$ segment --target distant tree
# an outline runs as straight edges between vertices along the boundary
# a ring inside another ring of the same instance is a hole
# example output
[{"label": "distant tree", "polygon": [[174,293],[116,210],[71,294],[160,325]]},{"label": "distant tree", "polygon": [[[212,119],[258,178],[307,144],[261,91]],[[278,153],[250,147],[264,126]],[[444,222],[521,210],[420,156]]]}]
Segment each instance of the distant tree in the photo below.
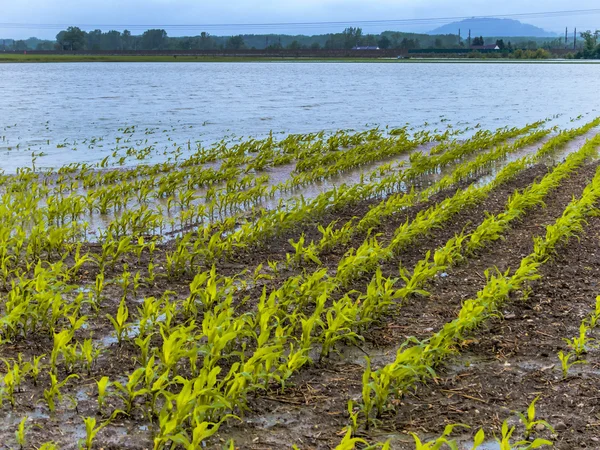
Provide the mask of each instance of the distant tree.
[{"label": "distant tree", "polygon": [[98,29],[97,29],[87,33],[87,49],[96,51],[97,50],[101,50],[102,36],[103,35],[102,30]]},{"label": "distant tree", "polygon": [[122,40],[122,36],[120,32],[115,30],[111,30],[103,35],[102,44],[101,46],[102,50],[122,50],[123,46]]},{"label": "distant tree", "polygon": [[293,40],[288,46],[287,44],[287,49],[292,50],[300,50],[302,47],[300,43],[296,40]]},{"label": "distant tree", "polygon": [[378,41],[377,36],[372,34],[367,34],[369,35],[364,35],[360,40],[360,42],[356,45],[369,46],[374,46],[372,47],[378,46]]},{"label": "distant tree", "polygon": [[310,49],[313,50],[319,50],[321,49],[321,45],[317,42],[313,42],[310,46]]},{"label": "distant tree", "polygon": [[19,51],[26,51],[28,48],[26,41],[22,40],[16,40],[14,44],[14,50]]},{"label": "distant tree", "polygon": [[133,46],[133,39],[130,31],[128,30],[124,30],[121,37],[122,47],[123,50],[131,50]]},{"label": "distant tree", "polygon": [[59,49],[75,51],[84,49],[86,42],[86,33],[77,27],[68,27],[67,30],[62,31],[57,34],[56,39]]},{"label": "distant tree", "polygon": [[499,50],[505,50],[506,48],[506,46],[503,39],[500,39],[496,41],[496,45],[501,49]]},{"label": "distant tree", "polygon": [[363,35],[361,28],[357,27],[355,28],[353,27],[349,27],[344,30],[342,34],[344,43],[344,49],[350,49],[361,44],[361,39]]},{"label": "distant tree", "polygon": [[240,50],[246,47],[245,42],[243,36],[239,35],[237,36],[233,36],[229,38],[226,44],[226,48],[230,50]]},{"label": "distant tree", "polygon": [[530,40],[529,39],[526,43],[526,48],[529,50],[537,50],[538,46],[536,41]]},{"label": "distant tree", "polygon": [[382,49],[384,50],[389,48],[392,46],[392,42],[388,36],[384,35],[377,41],[377,46]]},{"label": "distant tree", "polygon": [[217,46],[216,45],[215,41],[210,34],[206,32],[202,32],[199,37],[198,47],[202,50],[209,50],[213,49]]},{"label": "distant tree", "polygon": [[399,47],[402,49],[410,50],[412,49],[416,49],[420,48],[420,41],[417,39],[412,39],[404,38],[400,43]]},{"label": "distant tree", "polygon": [[391,41],[387,36],[383,35],[378,41],[377,44],[379,48],[384,49],[389,49],[391,46]]},{"label": "distant tree", "polygon": [[583,50],[576,55],[579,58],[591,59],[594,58],[600,58],[600,45],[598,45],[598,41],[600,36],[600,30],[596,30],[595,32],[588,30],[580,34],[584,41]]},{"label": "distant tree", "polygon": [[160,50],[164,49],[167,45],[168,39],[167,32],[163,29],[152,29],[144,32],[141,38],[141,45],[143,50]]},{"label": "distant tree", "polygon": [[54,49],[54,44],[50,41],[43,41],[39,43],[38,43],[36,47],[36,50],[41,51],[50,51]]},{"label": "distant tree", "polygon": [[481,46],[485,45],[484,40],[485,39],[481,36],[479,37],[475,37],[473,40],[472,45],[475,46]]},{"label": "distant tree", "polygon": [[434,48],[440,49],[438,48],[443,48],[444,46],[442,39],[438,38],[437,37],[434,41]]}]

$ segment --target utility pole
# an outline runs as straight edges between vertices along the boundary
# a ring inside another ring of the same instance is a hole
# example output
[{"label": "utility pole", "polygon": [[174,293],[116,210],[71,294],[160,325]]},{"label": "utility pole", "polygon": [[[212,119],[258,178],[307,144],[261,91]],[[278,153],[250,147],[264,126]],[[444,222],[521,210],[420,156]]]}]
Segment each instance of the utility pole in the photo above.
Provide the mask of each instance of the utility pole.
[{"label": "utility pole", "polygon": [[468,41],[468,46],[471,47],[471,31],[469,28]]},{"label": "utility pole", "polygon": [[459,27],[458,34],[458,43],[460,46],[461,42],[461,30]]},{"label": "utility pole", "polygon": [[574,34],[574,48],[576,51],[577,47],[577,30],[575,27]]},{"label": "utility pole", "polygon": [[565,32],[565,47],[567,46],[568,38],[568,27],[566,27]]}]

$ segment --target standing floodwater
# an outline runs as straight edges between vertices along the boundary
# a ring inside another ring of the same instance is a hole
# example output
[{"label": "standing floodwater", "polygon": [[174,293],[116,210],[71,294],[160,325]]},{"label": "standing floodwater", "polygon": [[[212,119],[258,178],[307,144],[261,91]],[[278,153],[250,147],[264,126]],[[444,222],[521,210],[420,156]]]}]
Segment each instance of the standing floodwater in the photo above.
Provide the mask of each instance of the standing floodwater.
[{"label": "standing floodwater", "polygon": [[400,126],[406,123],[445,126],[439,122],[477,124],[490,129],[510,124],[516,126],[558,114],[562,115],[558,123],[564,125],[577,115],[600,112],[600,64],[516,64],[498,63],[443,64],[291,63],[72,63],[68,64],[0,64],[2,99],[0,103],[0,152],[7,156],[0,163],[0,168],[12,173],[19,166],[31,166],[31,151],[45,153],[37,159],[37,166],[56,166],[74,161],[99,162],[114,149],[116,138],[124,136],[119,130],[135,125],[135,138],[120,145],[140,148],[153,144],[166,147],[183,146],[188,140],[210,143],[229,135],[244,136],[265,136],[269,131],[298,133],[349,128],[358,129],[380,125]]}]

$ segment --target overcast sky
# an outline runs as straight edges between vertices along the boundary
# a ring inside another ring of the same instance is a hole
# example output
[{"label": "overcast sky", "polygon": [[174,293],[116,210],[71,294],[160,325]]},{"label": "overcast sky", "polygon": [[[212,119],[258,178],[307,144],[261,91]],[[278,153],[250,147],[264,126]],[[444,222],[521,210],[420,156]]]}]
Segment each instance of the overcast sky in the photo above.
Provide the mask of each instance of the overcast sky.
[{"label": "overcast sky", "polygon": [[[528,13],[600,8],[599,0],[581,0],[572,3],[561,0],[506,0],[499,2],[476,0],[378,0],[265,0],[259,1],[245,0],[62,0],[0,0],[0,37],[21,39],[33,36],[44,38],[54,38],[59,29],[52,27],[35,26],[35,24],[60,24],[77,25],[87,30],[97,28],[109,29],[98,25],[112,25],[121,31],[126,26],[135,34],[139,34],[147,26],[153,25],[165,28],[170,36],[185,35],[197,35],[202,30],[197,28],[178,29],[167,25],[242,24],[340,21],[345,24],[255,27],[203,27],[212,34],[264,33],[315,34],[338,31],[355,21],[390,19],[417,19]],[[527,17],[520,20],[552,31],[561,32],[567,26],[571,29],[577,26],[579,30],[600,28],[600,13],[587,14],[547,17]],[[387,30],[427,32],[447,22],[427,21],[418,23],[373,25],[359,24],[365,32],[378,32]],[[25,29],[6,24],[30,24]]]}]

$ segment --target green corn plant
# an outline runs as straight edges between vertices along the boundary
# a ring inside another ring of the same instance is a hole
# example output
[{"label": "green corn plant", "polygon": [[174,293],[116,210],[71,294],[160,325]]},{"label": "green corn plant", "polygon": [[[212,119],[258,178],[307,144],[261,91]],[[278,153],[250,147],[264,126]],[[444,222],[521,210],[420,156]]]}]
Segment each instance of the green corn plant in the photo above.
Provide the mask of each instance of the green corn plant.
[{"label": "green corn plant", "polygon": [[515,442],[510,441],[515,430],[514,426],[509,428],[507,421],[504,421],[501,430],[502,434],[500,438],[496,438],[497,441],[501,450],[531,450],[547,446],[553,446],[552,442],[542,439],[537,438],[531,442],[526,440],[522,440]]},{"label": "green corn plant", "polygon": [[335,450],[354,450],[357,444],[368,445],[368,442],[361,438],[352,437],[352,430],[348,429],[341,442],[335,448]]},{"label": "green corn plant", "polygon": [[271,269],[275,277],[278,277],[279,275],[278,262],[269,260],[268,263],[269,268]]},{"label": "green corn plant", "polygon": [[11,366],[8,361],[4,360],[7,369],[7,373],[3,377],[4,386],[4,390],[3,394],[8,396],[10,402],[12,407],[14,408],[16,404],[15,392],[19,387],[21,383],[22,369],[20,365],[16,362]]},{"label": "green corn plant", "polygon": [[371,368],[371,362],[369,357],[365,356],[366,363],[366,367],[363,373],[362,378],[362,399],[361,410],[365,418],[365,422],[366,428],[368,431],[372,420],[371,417],[371,413],[373,409],[373,400],[371,395],[374,387],[371,383],[371,377],[372,373]]},{"label": "green corn plant", "polygon": [[140,349],[140,357],[139,361],[140,365],[145,367],[149,359],[151,353],[150,344],[151,339],[153,335],[148,333],[145,338],[139,337],[135,338],[134,342],[136,346]]},{"label": "green corn plant", "polygon": [[470,450],[476,450],[484,443],[485,439],[485,433],[483,429],[479,429],[474,438],[473,447],[472,446]]},{"label": "green corn plant", "polygon": [[76,363],[80,357],[84,357],[78,353],[78,346],[76,342],[75,343],[66,345],[61,349],[61,353],[63,357],[65,367],[68,373],[73,373],[75,368]]},{"label": "green corn plant", "polygon": [[300,348],[297,350],[294,349],[294,345],[290,343],[290,349],[287,356],[287,360],[279,366],[276,372],[280,374],[281,391],[284,392],[285,386],[285,382],[302,367],[312,361],[308,355],[308,348]]},{"label": "green corn plant", "polygon": [[79,441],[79,449],[92,450],[93,441],[98,433],[104,428],[119,414],[124,411],[119,410],[115,410],[112,414],[110,418],[105,421],[98,426],[96,426],[97,421],[94,417],[89,417],[83,418],[84,423],[86,431],[86,438]]},{"label": "green corn plant", "polygon": [[154,363],[155,359],[152,355],[145,368],[144,381],[147,390],[148,390],[150,397],[148,401],[150,406],[148,416],[150,421],[152,422],[154,418],[153,416],[160,416],[157,412],[157,401],[160,395],[164,395],[164,393],[171,383],[169,373],[165,372],[161,374],[154,368],[156,367]]},{"label": "green corn plant", "polygon": [[51,354],[51,358],[50,362],[51,367],[51,371],[55,376],[57,372],[57,366],[58,358],[59,354],[63,353],[63,349],[68,345],[73,338],[74,332],[70,330],[63,330],[58,333],[54,333],[53,338],[54,345]]},{"label": "green corn plant", "polygon": [[131,281],[131,272],[127,271],[128,268],[127,265],[124,265],[124,270],[118,282],[120,285],[123,291],[122,298],[126,299]]},{"label": "green corn plant", "polygon": [[79,378],[77,374],[72,374],[68,376],[62,381],[58,382],[56,375],[52,372],[49,374],[51,383],[50,388],[44,390],[43,395],[46,402],[51,413],[55,412],[56,406],[55,400],[61,401],[63,397],[60,391],[61,388],[65,386],[68,381],[72,378]]},{"label": "green corn plant", "polygon": [[347,405],[347,409],[351,423],[351,424],[349,428],[351,430],[351,434],[353,437],[356,433],[358,429],[358,420],[360,412],[359,408],[355,413],[354,408],[354,402],[351,400],[349,400]]},{"label": "green corn plant", "polygon": [[33,380],[34,386],[37,386],[38,382],[39,376],[44,367],[41,362],[41,360],[46,356],[44,353],[43,355],[35,356],[30,364],[30,371]]},{"label": "green corn plant", "polygon": [[119,394],[119,396],[123,401],[125,405],[125,412],[129,415],[133,409],[134,403],[136,398],[146,395],[149,391],[145,388],[137,389],[137,388],[145,374],[145,368],[142,367],[137,369],[129,375],[127,383],[123,384],[117,381],[113,382],[113,385],[123,394]]},{"label": "green corn plant", "polygon": [[528,408],[526,414],[518,413],[521,421],[525,427],[525,431],[524,435],[525,439],[529,439],[532,432],[538,425],[540,425],[554,433],[554,429],[547,421],[543,420],[536,420],[536,410],[535,405],[539,398],[540,397],[536,397],[531,403]]},{"label": "green corn plant", "polygon": [[600,318],[600,296],[596,296],[595,310],[590,314],[589,319],[589,326],[594,329],[597,325],[597,323]]},{"label": "green corn plant", "polygon": [[121,346],[126,335],[127,331],[131,326],[127,321],[129,314],[128,308],[125,303],[125,298],[123,297],[118,308],[116,316],[114,317],[109,314],[105,315],[111,322],[115,330],[117,338],[118,345]]},{"label": "green corn plant", "polygon": [[580,325],[579,332],[579,336],[571,339],[564,338],[564,340],[567,344],[575,353],[578,358],[583,354],[587,353],[587,349],[588,345],[591,339],[587,337],[587,333],[590,327],[583,320]]},{"label": "green corn plant", "polygon": [[156,266],[154,263],[150,262],[147,267],[147,275],[145,279],[146,283],[151,286],[154,286],[157,274],[155,271]]},{"label": "green corn plant", "polygon": [[578,364],[586,364],[588,361],[576,359],[572,362],[570,362],[571,358],[577,356],[573,352],[565,353],[563,351],[559,351],[558,356],[559,360],[560,360],[563,379],[567,379],[569,371],[572,366]]},{"label": "green corn plant", "polygon": [[15,435],[17,443],[18,444],[20,449],[24,449],[25,448],[26,440],[26,430],[30,427],[26,427],[26,420],[27,422],[28,418],[26,415],[20,422],[17,431],[15,431]]},{"label": "green corn plant", "polygon": [[58,445],[53,442],[45,442],[40,446],[38,450],[58,450]]},{"label": "green corn plant", "polygon": [[448,439],[449,435],[452,433],[454,429],[458,427],[469,428],[468,426],[460,424],[453,424],[445,427],[443,434],[439,437],[433,440],[423,443],[420,439],[415,433],[411,433],[412,436],[415,442],[415,450],[439,450],[446,446],[452,450],[458,450],[459,448],[456,442]]},{"label": "green corn plant", "polygon": [[331,309],[327,310],[326,315],[326,319],[323,324],[324,328],[322,349],[321,354],[321,359],[327,356],[337,342],[343,340],[348,340],[354,342],[357,340],[363,340],[362,336],[358,335],[356,332],[352,331],[352,327],[358,322],[358,312],[360,307],[358,301],[353,301],[350,297],[346,296],[338,301],[334,302]]},{"label": "green corn plant", "polygon": [[93,306],[95,311],[98,311],[102,300],[102,295],[105,285],[105,277],[103,272],[100,272],[96,277],[94,285],[94,299]]},{"label": "green corn plant", "polygon": [[94,348],[92,337],[84,340],[83,344],[80,344],[80,350],[82,358],[85,362],[86,368],[88,375],[91,374],[91,370],[92,366],[99,356],[102,351],[98,348]]},{"label": "green corn plant", "polygon": [[310,246],[306,247],[304,246],[305,240],[305,236],[301,235],[297,243],[291,239],[288,241],[295,251],[293,258],[294,265],[298,265],[304,262],[312,261],[314,263],[318,265],[322,264],[316,255],[315,249]]},{"label": "green corn plant", "polygon": [[359,297],[360,303],[360,309],[359,313],[362,326],[373,320],[377,320],[386,313],[395,300],[402,295],[393,288],[398,279],[393,278],[387,278],[383,277],[381,269],[379,267],[368,286],[365,294]]},{"label": "green corn plant", "polygon": [[102,411],[105,404],[107,398],[109,394],[108,389],[112,384],[109,380],[109,376],[104,376],[99,380],[97,381],[98,397],[97,399],[99,410]]}]

